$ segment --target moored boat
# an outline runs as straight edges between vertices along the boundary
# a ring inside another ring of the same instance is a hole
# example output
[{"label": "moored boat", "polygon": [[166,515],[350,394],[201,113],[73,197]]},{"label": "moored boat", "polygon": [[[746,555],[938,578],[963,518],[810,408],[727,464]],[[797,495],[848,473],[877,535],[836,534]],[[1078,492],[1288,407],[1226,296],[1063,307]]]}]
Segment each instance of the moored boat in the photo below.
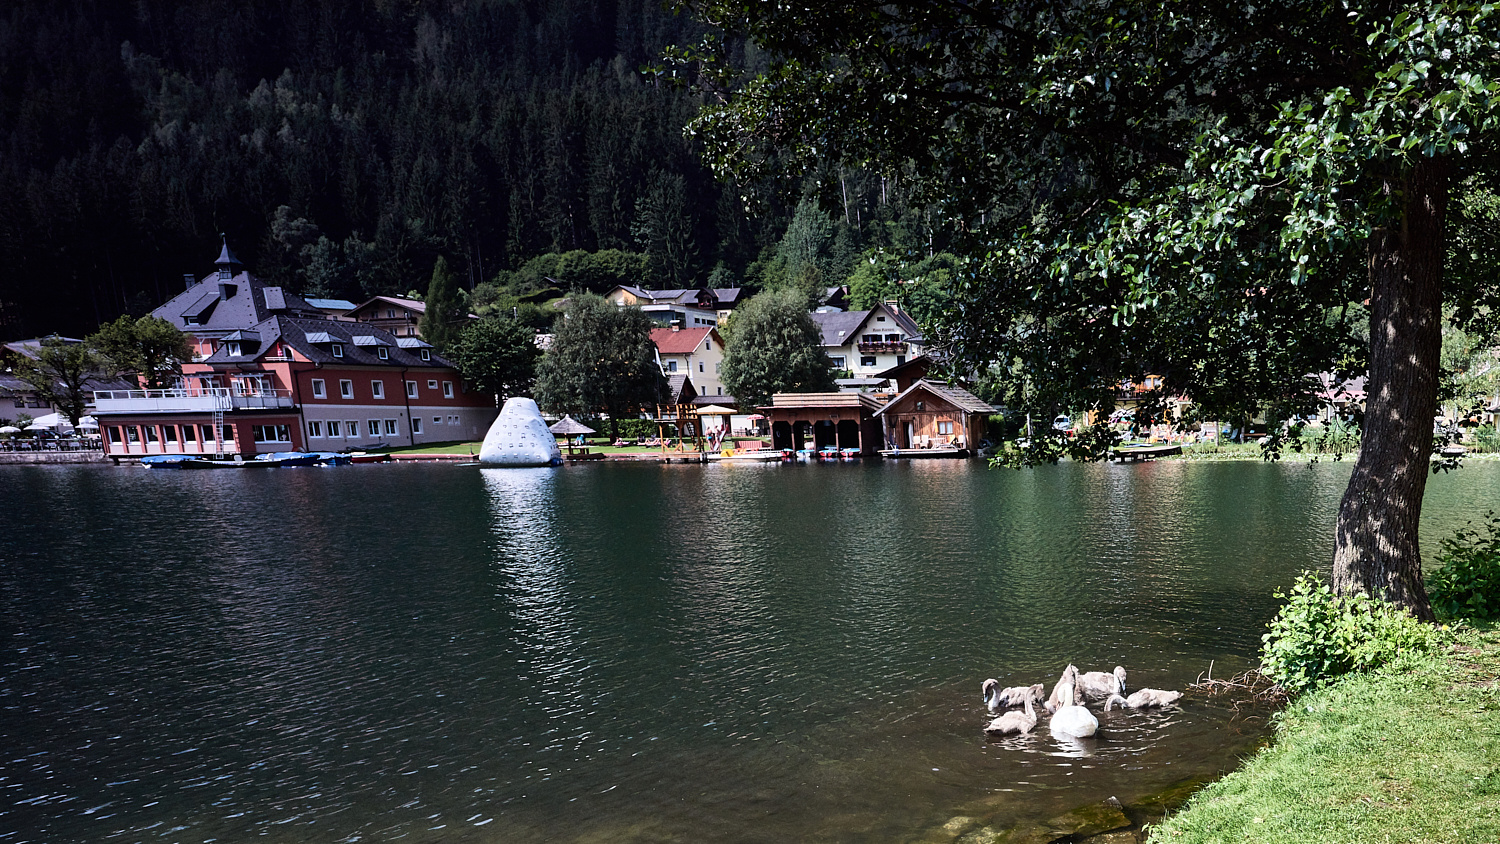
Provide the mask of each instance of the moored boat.
[{"label": "moored boat", "polygon": [[143,467],[160,469],[164,468],[175,469],[181,468],[181,464],[186,460],[197,459],[188,455],[147,455],[141,457],[139,461]]}]

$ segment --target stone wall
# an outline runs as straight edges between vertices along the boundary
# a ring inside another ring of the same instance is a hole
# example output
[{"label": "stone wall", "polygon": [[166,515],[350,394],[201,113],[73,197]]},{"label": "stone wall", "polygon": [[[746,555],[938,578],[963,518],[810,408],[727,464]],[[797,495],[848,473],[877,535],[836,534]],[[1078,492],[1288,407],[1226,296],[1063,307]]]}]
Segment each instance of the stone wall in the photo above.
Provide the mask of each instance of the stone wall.
[{"label": "stone wall", "polygon": [[0,452],[0,465],[35,464],[74,464],[83,463],[106,464],[114,462],[110,457],[99,451],[71,451],[51,452],[44,451],[40,452]]}]

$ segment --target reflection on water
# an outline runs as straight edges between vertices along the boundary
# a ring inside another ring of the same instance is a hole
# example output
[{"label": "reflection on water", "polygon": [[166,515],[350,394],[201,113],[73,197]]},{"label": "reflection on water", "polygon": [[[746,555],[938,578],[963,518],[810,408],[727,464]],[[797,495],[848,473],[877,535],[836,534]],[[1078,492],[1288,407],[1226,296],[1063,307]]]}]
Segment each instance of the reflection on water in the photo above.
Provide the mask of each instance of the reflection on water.
[{"label": "reflection on water", "polygon": [[[1099,712],[1100,736],[1081,744],[1053,740],[1042,721],[1031,735],[987,741],[980,681],[1052,684],[1068,661],[1086,670],[1126,665],[1131,687],[1181,688],[1210,667],[1221,677],[1248,666],[1275,605],[1270,593],[1303,568],[1323,565],[1348,465],[1156,464],[988,471],[970,462],[810,466],[593,465],[531,471],[394,465],[217,474],[75,467],[0,468],[0,841],[248,840],[297,841],[904,841],[963,813],[1018,824],[1113,795],[1124,800],[1229,767],[1266,735],[1265,714],[1193,697],[1165,710]],[[1500,466],[1481,464],[1431,480],[1423,537],[1428,550],[1500,489]]]}]

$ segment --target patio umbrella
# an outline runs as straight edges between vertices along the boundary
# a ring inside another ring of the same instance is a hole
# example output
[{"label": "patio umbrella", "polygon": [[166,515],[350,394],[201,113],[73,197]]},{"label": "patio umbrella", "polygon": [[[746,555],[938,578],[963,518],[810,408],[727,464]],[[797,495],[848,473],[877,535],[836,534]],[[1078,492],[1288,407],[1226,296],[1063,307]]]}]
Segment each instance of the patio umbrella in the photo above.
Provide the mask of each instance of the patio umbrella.
[{"label": "patio umbrella", "polygon": [[0,434],[10,434],[19,433],[21,429],[12,425],[7,425],[0,428]]},{"label": "patio umbrella", "polygon": [[60,428],[71,429],[73,427],[67,418],[57,413],[51,413],[36,418],[27,426],[26,430],[51,430]]},{"label": "patio umbrella", "polygon": [[78,427],[81,429],[97,430],[99,428],[99,424],[96,418],[92,416],[85,416],[80,419]]},{"label": "patio umbrella", "polygon": [[571,416],[566,415],[548,429],[556,436],[562,436],[566,438],[569,454],[572,454],[573,443],[571,438],[575,436],[595,433],[594,430],[572,419]]},{"label": "patio umbrella", "polygon": [[549,431],[556,435],[571,436],[596,433],[596,431],[574,420],[569,416],[565,415],[562,420],[549,427]]}]

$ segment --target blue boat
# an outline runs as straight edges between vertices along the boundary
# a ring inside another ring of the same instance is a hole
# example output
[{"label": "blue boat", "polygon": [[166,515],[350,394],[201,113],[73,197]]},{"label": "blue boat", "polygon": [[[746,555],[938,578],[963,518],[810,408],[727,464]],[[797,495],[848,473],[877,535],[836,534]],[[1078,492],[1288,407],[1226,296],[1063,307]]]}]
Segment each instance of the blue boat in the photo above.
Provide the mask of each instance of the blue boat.
[{"label": "blue boat", "polygon": [[245,461],[245,468],[260,468],[306,466],[311,466],[318,462],[318,453],[300,452],[275,452],[257,455],[253,460]]},{"label": "blue boat", "polygon": [[313,453],[317,458],[316,463],[319,465],[349,465],[353,462],[352,457],[348,454],[337,452],[315,452]]},{"label": "blue boat", "polygon": [[179,469],[185,460],[197,459],[187,455],[163,455],[143,455],[139,461],[141,465],[148,468],[167,469]]}]

